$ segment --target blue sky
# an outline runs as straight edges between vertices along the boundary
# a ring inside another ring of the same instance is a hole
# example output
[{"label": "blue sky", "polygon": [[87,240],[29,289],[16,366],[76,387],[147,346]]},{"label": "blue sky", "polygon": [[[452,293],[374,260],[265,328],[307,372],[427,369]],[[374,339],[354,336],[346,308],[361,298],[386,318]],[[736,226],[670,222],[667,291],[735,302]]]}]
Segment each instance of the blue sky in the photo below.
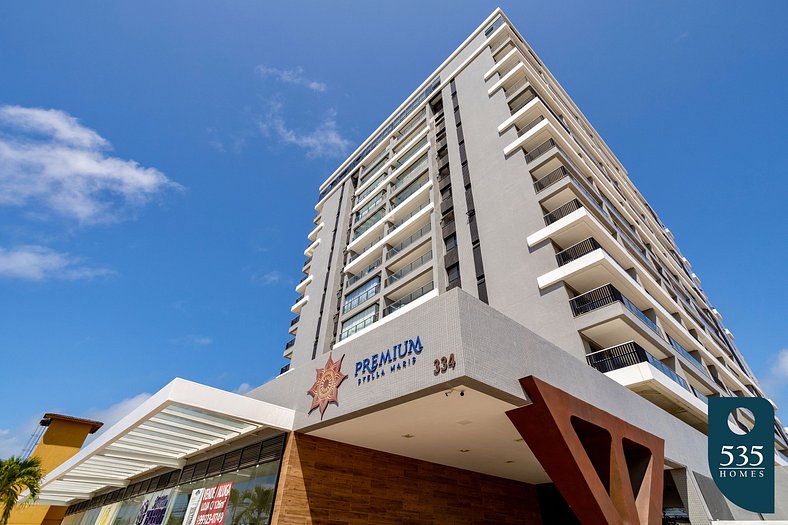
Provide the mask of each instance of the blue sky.
[{"label": "blue sky", "polygon": [[[0,395],[8,400],[0,416],[0,457],[18,451],[40,415],[49,410],[110,421],[177,376],[241,392],[273,377],[284,362],[281,356],[319,184],[497,5],[491,2],[311,3],[242,1],[29,2],[0,3]],[[786,163],[776,155],[785,150],[788,86],[788,3],[764,3],[757,9],[740,2],[567,2],[531,1],[500,4],[628,169],[634,181],[671,230],[764,385],[775,399],[788,404],[788,341],[785,299]]]}]

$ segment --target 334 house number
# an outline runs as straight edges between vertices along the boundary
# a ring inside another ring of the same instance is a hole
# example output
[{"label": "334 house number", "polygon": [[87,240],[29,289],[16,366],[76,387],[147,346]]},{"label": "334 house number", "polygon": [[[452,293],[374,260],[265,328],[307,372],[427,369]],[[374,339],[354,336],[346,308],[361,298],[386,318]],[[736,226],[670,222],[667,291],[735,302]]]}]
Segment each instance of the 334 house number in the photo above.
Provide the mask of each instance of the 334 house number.
[{"label": "334 house number", "polygon": [[435,365],[434,375],[438,375],[442,373],[446,373],[450,369],[455,369],[456,365],[456,361],[454,353],[451,353],[448,357],[444,356],[434,360],[434,367]]}]

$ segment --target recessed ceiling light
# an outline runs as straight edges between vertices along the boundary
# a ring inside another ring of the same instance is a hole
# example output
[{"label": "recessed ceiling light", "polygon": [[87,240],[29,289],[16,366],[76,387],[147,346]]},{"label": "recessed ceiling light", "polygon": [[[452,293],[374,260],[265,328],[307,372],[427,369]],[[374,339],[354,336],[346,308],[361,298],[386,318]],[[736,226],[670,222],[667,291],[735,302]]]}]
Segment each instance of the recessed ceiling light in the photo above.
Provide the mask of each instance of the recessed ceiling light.
[{"label": "recessed ceiling light", "polygon": [[505,463],[510,464],[515,463],[515,461],[513,460],[508,460],[506,461],[505,462]]},{"label": "recessed ceiling light", "polygon": [[462,453],[466,453],[470,451],[470,449],[460,449],[459,451]]},{"label": "recessed ceiling light", "polygon": [[405,434],[400,437],[411,439],[409,438],[412,438],[416,436],[412,434]]}]

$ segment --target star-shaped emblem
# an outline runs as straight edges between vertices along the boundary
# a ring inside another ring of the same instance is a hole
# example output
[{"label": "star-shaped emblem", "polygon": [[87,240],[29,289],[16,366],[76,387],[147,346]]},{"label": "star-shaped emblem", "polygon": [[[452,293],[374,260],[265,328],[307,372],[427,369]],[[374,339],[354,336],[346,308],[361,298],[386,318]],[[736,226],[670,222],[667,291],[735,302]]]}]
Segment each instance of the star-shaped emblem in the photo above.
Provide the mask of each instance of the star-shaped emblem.
[{"label": "star-shaped emblem", "polygon": [[338,405],[337,391],[340,385],[347,376],[341,372],[341,367],[344,354],[338,361],[334,361],[331,354],[330,354],[325,367],[316,369],[316,380],[314,384],[307,393],[312,396],[312,403],[308,412],[309,414],[316,408],[320,409],[321,421],[327,405],[332,402]]}]

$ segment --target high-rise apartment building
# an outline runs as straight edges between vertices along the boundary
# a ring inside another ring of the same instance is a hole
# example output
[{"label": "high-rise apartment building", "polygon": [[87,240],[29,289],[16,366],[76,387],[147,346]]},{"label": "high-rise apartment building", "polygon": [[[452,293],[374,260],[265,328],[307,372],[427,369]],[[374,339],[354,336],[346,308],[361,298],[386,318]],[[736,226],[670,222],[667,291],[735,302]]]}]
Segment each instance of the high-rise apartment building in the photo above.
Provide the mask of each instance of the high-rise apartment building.
[{"label": "high-rise apartment building", "polygon": [[[321,187],[319,197],[296,302],[285,355],[296,368],[371,332],[381,324],[457,287],[701,431],[706,429],[705,407],[707,396],[765,396],[716,308],[711,304],[690,264],[674,241],[673,235],[629,179],[626,170],[537,56],[503,16],[461,46]],[[634,373],[640,363],[648,363],[671,381],[646,380]],[[786,436],[779,420],[774,420],[777,448],[786,451]]]},{"label": "high-rise apartment building", "polygon": [[[69,504],[68,525],[94,525],[97,516],[116,515],[107,525],[125,525],[151,494],[175,501],[167,525],[187,525],[194,499],[232,483],[269,495],[255,510],[256,523],[659,523],[664,516],[707,524],[713,520],[765,518],[729,504],[713,483],[707,462],[708,397],[765,395],[671,233],[628,178],[628,173],[506,16],[498,9],[321,185],[291,323],[284,356],[290,360],[277,377],[243,397],[176,380],[44,481],[44,498]],[[788,492],[784,470],[788,440],[779,419],[764,423],[773,428],[780,494]],[[242,496],[222,502],[228,515],[249,516]],[[734,414],[730,423],[743,430],[754,426],[746,414]],[[776,515],[788,515],[787,498],[778,498]]]}]

